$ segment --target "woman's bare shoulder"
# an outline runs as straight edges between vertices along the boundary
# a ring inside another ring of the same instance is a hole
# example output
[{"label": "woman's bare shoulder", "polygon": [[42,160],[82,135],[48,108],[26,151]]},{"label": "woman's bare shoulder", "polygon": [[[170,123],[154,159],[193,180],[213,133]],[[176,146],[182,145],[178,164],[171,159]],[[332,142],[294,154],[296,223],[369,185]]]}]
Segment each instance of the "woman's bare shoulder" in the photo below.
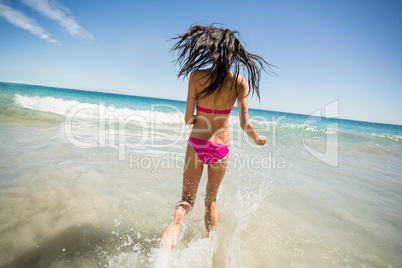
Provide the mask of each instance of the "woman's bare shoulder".
[{"label": "woman's bare shoulder", "polygon": [[210,69],[202,69],[200,70],[195,70],[191,72],[191,75],[197,75],[195,76],[200,75],[206,76],[205,75],[205,74],[209,74],[211,73]]},{"label": "woman's bare shoulder", "polygon": [[206,82],[202,80],[204,79],[208,79],[209,77],[210,72],[206,70],[196,70],[192,72],[191,71],[190,78],[193,82],[200,82],[198,81]]},{"label": "woman's bare shoulder", "polygon": [[[244,77],[240,75],[238,75],[237,78],[237,86],[245,87],[243,86],[248,85],[248,81],[247,78]],[[230,71],[229,75],[229,79],[236,79],[236,74],[234,72]]]}]

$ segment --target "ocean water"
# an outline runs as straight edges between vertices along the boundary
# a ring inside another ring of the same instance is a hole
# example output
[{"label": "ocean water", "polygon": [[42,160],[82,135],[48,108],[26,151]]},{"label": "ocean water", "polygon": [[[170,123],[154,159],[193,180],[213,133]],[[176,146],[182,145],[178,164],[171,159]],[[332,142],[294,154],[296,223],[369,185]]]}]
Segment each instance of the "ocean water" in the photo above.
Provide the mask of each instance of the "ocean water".
[{"label": "ocean water", "polygon": [[203,204],[207,175],[204,171],[194,210],[185,218],[176,247],[172,252],[160,246],[160,237],[170,220],[176,203],[180,200],[184,155],[191,127],[184,124],[185,103],[180,101],[100,93],[27,85],[0,83],[0,267],[402,267],[402,126],[335,119],[343,105],[335,101],[320,108],[310,116],[250,109],[250,117],[259,133],[268,137],[268,143],[262,147],[255,146],[239,127],[237,109],[233,110],[230,119],[231,137],[229,167],[218,194],[219,224],[217,229],[206,238],[203,220]]}]

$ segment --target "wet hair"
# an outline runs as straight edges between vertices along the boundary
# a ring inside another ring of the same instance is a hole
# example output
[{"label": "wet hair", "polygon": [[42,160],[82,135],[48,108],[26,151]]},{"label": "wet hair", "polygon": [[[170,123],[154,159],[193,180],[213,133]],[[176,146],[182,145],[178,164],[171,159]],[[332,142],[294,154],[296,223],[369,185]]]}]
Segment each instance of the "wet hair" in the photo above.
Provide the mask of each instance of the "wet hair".
[{"label": "wet hair", "polygon": [[[217,28],[212,25],[208,26],[192,25],[187,32],[172,39],[177,41],[170,51],[179,53],[176,62],[180,65],[178,76],[186,77],[193,71],[202,69],[213,64],[213,69],[217,72],[211,72],[207,81],[211,80],[210,85],[203,89],[197,97],[201,98],[205,98],[217,91],[216,98],[219,94],[222,86],[232,67],[236,77],[232,80],[232,86],[235,82],[235,88],[236,96],[238,96],[237,82],[241,67],[246,75],[246,77],[253,96],[255,92],[260,101],[259,82],[262,70],[273,73],[272,69],[273,65],[269,64],[261,57],[257,55],[249,53],[245,50],[235,34],[239,35],[238,31],[232,31],[228,29]],[[232,93],[230,92],[229,100]]]}]

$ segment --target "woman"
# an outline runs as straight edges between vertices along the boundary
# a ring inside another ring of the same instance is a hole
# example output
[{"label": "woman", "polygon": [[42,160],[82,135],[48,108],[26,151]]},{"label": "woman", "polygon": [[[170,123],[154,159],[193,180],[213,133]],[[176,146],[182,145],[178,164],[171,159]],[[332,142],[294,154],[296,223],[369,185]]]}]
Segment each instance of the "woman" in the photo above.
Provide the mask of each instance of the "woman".
[{"label": "woman", "polygon": [[[216,201],[218,190],[226,171],[229,153],[230,134],[228,128],[228,118],[237,99],[241,127],[255,143],[262,146],[266,143],[267,138],[258,134],[249,120],[247,102],[250,89],[259,97],[259,82],[261,70],[265,70],[264,65],[271,67],[264,59],[256,55],[246,52],[241,44],[232,31],[211,26],[204,26],[194,25],[185,33],[175,38],[179,41],[173,46],[172,51],[178,51],[178,61],[180,68],[178,76],[186,76],[190,75],[189,79],[185,118],[186,124],[194,124],[187,147],[183,177],[182,199],[177,205],[172,219],[161,238],[173,249],[176,242],[178,233],[184,216],[190,212],[194,204],[200,179],[204,168],[204,164],[207,164],[208,174],[205,202],[205,224],[207,233],[216,228],[218,221],[218,213]],[[247,75],[247,79],[239,75],[240,67],[243,67]],[[195,107],[197,107],[197,114],[193,115]],[[203,69],[204,68],[213,64],[211,68]]]}]

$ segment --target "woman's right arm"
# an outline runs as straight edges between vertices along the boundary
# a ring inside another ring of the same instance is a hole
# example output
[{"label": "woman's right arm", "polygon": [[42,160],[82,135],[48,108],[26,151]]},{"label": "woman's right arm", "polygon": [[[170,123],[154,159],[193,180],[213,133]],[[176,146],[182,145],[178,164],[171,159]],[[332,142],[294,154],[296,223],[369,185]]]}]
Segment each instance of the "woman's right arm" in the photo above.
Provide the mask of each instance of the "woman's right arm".
[{"label": "woman's right arm", "polygon": [[267,139],[266,137],[258,135],[258,134],[249,119],[248,110],[248,99],[249,87],[247,79],[243,78],[242,78],[239,86],[240,88],[237,101],[238,102],[238,106],[240,125],[241,127],[249,137],[253,139],[254,142],[258,145],[263,145],[266,143]]},{"label": "woman's right arm", "polygon": [[195,80],[196,82],[195,76],[195,72],[191,72],[188,84],[188,91],[186,105],[185,122],[187,125],[194,124],[196,120],[196,115],[194,115],[194,112],[196,104],[196,89]]}]

